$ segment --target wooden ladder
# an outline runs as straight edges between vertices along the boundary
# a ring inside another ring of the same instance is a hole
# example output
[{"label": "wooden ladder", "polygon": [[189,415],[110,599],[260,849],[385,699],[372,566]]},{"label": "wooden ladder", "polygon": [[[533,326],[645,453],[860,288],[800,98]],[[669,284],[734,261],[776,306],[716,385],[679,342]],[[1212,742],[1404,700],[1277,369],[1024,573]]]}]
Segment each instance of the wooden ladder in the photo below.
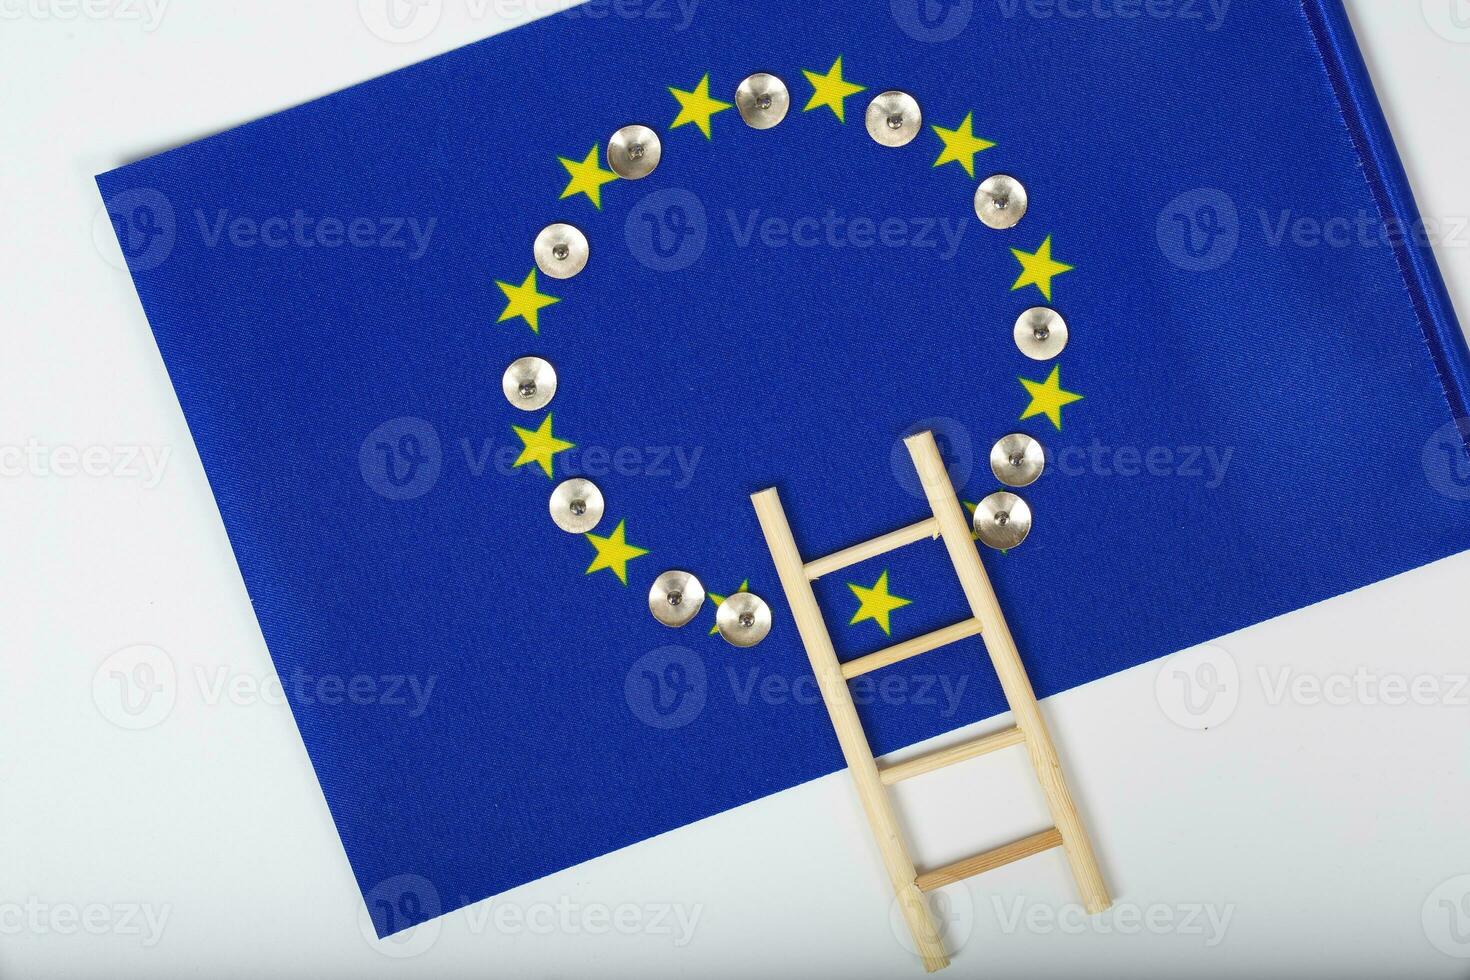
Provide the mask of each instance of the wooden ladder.
[{"label": "wooden ladder", "polygon": [[[905,440],[933,514],[921,522],[812,562],[802,561],[776,489],[768,489],[752,496],[756,513],[842,750],[905,919],[926,970],[932,972],[948,966],[949,959],[922,894],[1054,847],[1063,847],[1087,911],[1096,914],[1112,904],[1083,824],[1068,790],[1052,740],[996,596],[981,561],[973,536],[931,432],[921,432]],[[975,635],[982,636],[1014,718],[1014,727],[896,764],[879,768],[860,722],[846,681]],[[1010,746],[1025,744],[1055,825],[1051,829],[923,874],[915,871],[884,786]],[[844,664],[839,662],[811,584],[818,578],[923,539],[942,537],[974,617]]]}]

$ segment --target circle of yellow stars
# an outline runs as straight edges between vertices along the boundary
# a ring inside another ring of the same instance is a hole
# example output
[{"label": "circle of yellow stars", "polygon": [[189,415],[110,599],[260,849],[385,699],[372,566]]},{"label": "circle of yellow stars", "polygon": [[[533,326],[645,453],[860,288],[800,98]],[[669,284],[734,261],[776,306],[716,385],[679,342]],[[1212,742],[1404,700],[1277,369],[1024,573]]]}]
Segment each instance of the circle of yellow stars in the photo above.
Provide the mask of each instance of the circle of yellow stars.
[{"label": "circle of yellow stars", "polygon": [[[603,165],[603,149],[599,142],[582,154],[556,158],[568,178],[559,199],[586,198],[595,209],[602,210],[602,190],[621,179]],[[735,107],[710,95],[711,75],[706,73],[688,89],[670,86],[668,90],[678,107],[669,131],[692,126],[708,141],[713,139],[715,117]],[[868,89],[846,78],[843,56],[839,55],[825,71],[801,69],[812,90],[802,112],[827,110],[839,124],[846,124],[846,101]],[[932,168],[956,164],[970,180],[976,178],[975,156],[998,145],[976,134],[973,110],[952,127],[930,125],[941,146]],[[518,284],[496,280],[506,303],[496,323],[519,320],[539,336],[541,313],[562,300],[541,291],[535,268]],[[535,429],[511,426],[522,447],[513,467],[533,466],[554,480],[557,456],[577,446],[553,433],[553,415],[548,413]],[[1054,279],[1075,269],[1053,257],[1053,236],[1047,235],[1034,251],[1010,249],[1021,269],[1010,291],[1035,287],[1048,303],[1052,301]],[[1029,399],[1020,420],[1043,416],[1060,431],[1064,408],[1084,397],[1061,387],[1059,365],[1043,380],[1018,379]],[[606,570],[628,585],[628,563],[650,552],[628,542],[625,519],[608,535],[585,534],[595,553],[586,575]],[[887,569],[872,586],[847,583],[860,604],[850,624],[872,621],[886,634],[891,633],[891,614],[912,602],[890,592]],[[710,592],[713,607],[717,607],[728,597]],[[737,591],[749,590],[748,579]]]}]

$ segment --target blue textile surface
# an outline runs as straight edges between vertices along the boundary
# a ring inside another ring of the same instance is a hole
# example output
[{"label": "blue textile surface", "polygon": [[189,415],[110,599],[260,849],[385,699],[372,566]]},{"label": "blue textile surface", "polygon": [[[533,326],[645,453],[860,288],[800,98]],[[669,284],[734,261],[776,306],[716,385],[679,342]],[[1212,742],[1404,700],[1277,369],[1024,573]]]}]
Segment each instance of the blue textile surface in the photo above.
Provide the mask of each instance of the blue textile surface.
[{"label": "blue textile surface", "polygon": [[[545,20],[98,178],[304,740],[380,935],[839,768],[841,759],[747,497],[777,485],[805,556],[814,558],[927,515],[899,438],[920,425],[937,429],[966,502],[998,489],[987,462],[993,440],[1023,430],[1047,447],[1048,472],[1023,494],[1036,526],[1021,548],[984,554],[1039,694],[1046,696],[1447,556],[1470,546],[1470,482],[1455,419],[1465,417],[1469,359],[1338,0],[1059,5],[1011,0],[718,3],[595,6]],[[966,607],[940,544],[924,543],[823,580],[817,587],[841,655],[855,656],[964,618]],[[884,671],[855,688],[875,752],[885,752],[1006,710],[978,638]],[[776,626],[761,646],[738,651],[711,633],[715,604],[677,633],[648,615],[647,586],[665,568],[689,568],[720,595],[748,586],[772,604]],[[609,135],[635,121],[659,131],[664,159],[653,176],[562,196],[589,151],[604,168]],[[733,103],[736,84],[751,71],[773,71],[791,87],[792,111],[776,129],[755,131],[730,108],[684,125],[677,90]],[[595,540],[557,530],[546,512],[554,482],[582,472],[601,486],[609,507]],[[528,278],[534,235],[553,220],[574,223],[591,240],[591,264],[574,279]],[[925,130],[905,148],[879,147],[863,127],[868,100],[891,87],[918,97]],[[553,361],[561,384],[548,412],[520,413],[500,393],[503,368],[528,353]],[[1011,337],[1019,313],[1048,299],[1071,325],[1069,346],[1053,363],[1026,360]],[[971,200],[978,180],[1000,171],[1024,181],[1031,209],[1015,229],[994,231],[977,222]],[[841,76],[866,90],[806,108],[839,55]],[[966,116],[990,148],[937,163]],[[1013,289],[1027,266],[1046,244],[1068,271]],[[643,554],[617,562],[617,528]],[[534,293],[559,300],[518,317]]]}]

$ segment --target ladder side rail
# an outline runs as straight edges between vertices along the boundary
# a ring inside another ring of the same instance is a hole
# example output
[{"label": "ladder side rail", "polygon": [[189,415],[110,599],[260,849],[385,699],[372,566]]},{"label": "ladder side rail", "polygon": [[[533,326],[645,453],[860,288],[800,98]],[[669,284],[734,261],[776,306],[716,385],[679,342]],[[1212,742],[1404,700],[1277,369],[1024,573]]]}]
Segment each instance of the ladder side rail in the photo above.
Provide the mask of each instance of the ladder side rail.
[{"label": "ladder side rail", "polygon": [[905,439],[954,566],[975,618],[980,621],[987,649],[1030,756],[1083,901],[1090,914],[1106,910],[1113,904],[1085,829],[1063,775],[1058,756],[1003,613],[980,558],[970,529],[932,433],[925,431]]},{"label": "ladder side rail", "polygon": [[904,916],[926,970],[933,973],[950,963],[917,881],[917,872],[902,837],[892,806],[882,786],[877,765],[860,722],[825,623],[776,490],[768,489],[752,496],[756,513],[844,756]]}]

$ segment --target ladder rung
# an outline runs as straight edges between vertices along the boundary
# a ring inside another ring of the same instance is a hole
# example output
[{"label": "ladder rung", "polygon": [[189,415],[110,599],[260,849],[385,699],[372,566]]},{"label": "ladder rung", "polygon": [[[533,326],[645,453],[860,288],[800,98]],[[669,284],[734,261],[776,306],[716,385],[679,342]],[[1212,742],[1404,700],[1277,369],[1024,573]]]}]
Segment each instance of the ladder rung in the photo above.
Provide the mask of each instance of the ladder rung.
[{"label": "ladder rung", "polygon": [[1055,827],[1048,830],[918,876],[916,884],[921,891],[930,891],[972,877],[1049,849],[1061,846],[1063,842],[1060,832]]},{"label": "ladder rung", "polygon": [[1011,746],[1024,742],[1024,735],[1018,728],[1012,727],[1002,731],[990,734],[953,746],[941,749],[880,769],[881,782],[888,785]]},{"label": "ladder rung", "polygon": [[805,564],[804,571],[808,580],[813,581],[831,573],[925,539],[938,539],[939,529],[937,518],[930,517],[913,525],[878,537]]},{"label": "ladder rung", "polygon": [[977,619],[972,618],[924,635],[899,643],[877,652],[842,664],[842,676],[848,680],[980,634],[982,626]]}]

